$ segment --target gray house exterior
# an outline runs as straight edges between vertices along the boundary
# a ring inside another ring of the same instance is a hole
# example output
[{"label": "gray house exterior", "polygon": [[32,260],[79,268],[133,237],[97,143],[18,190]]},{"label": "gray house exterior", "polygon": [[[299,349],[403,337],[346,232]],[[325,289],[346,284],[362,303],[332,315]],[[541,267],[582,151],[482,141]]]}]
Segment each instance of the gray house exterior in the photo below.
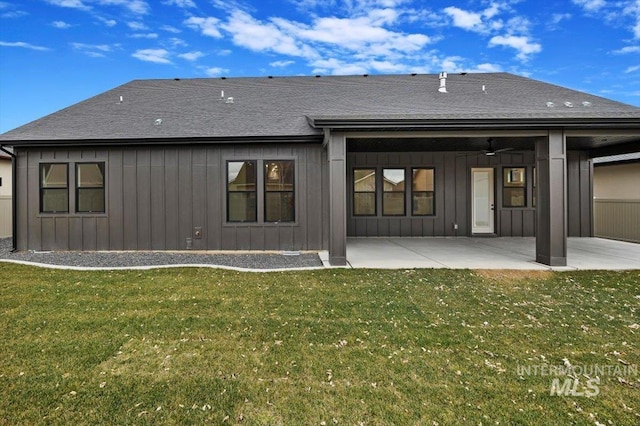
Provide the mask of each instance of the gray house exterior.
[{"label": "gray house exterior", "polygon": [[479,74],[136,80],[1,135],[0,143],[14,148],[16,173],[15,186],[16,250],[328,250],[331,264],[345,265],[347,236],[536,236],[536,261],[549,265],[566,265],[567,236],[588,237],[593,236],[593,157],[640,150],[640,108],[507,73]]}]

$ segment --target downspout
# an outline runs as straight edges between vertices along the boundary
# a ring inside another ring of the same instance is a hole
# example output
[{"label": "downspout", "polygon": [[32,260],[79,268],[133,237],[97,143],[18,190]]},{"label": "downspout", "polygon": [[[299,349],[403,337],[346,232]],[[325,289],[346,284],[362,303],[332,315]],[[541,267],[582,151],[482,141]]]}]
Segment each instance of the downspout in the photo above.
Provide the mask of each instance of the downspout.
[{"label": "downspout", "polygon": [[0,145],[0,150],[5,153],[9,155],[12,159],[12,248],[11,252],[17,251],[17,204],[16,200],[17,192],[17,167],[16,160],[17,156],[12,152]]}]

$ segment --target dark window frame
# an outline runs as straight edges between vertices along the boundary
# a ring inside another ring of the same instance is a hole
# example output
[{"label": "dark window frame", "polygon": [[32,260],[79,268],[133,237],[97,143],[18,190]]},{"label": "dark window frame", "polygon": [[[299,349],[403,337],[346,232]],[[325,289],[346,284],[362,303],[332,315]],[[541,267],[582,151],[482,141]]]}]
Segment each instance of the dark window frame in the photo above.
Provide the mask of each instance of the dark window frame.
[{"label": "dark window frame", "polygon": [[[39,164],[39,201],[40,207],[39,211],[43,214],[68,214],[70,209],[69,208],[70,201],[69,198],[69,163],[63,162],[44,162]],[[66,168],[66,186],[64,187],[51,188],[43,187],[43,176],[44,166],[48,165],[64,165]],[[47,189],[61,190],[64,189],[67,193],[67,203],[66,210],[44,210],[44,195]]]},{"label": "dark window frame", "polygon": [[[406,196],[407,190],[406,186],[407,180],[407,173],[405,167],[381,167],[381,171],[380,175],[382,180],[382,189],[381,193],[382,199],[382,213],[381,211],[383,217],[407,217],[406,206]],[[386,191],[384,185],[385,173],[384,175],[385,170],[402,170],[404,175],[404,189],[401,191]],[[395,214],[385,213],[385,194],[398,194],[400,193],[402,194],[402,212]]]},{"label": "dark window frame", "polygon": [[532,168],[532,207],[534,208],[536,207],[537,197],[537,173],[536,168],[534,165]]},{"label": "dark window frame", "polygon": [[[411,217],[431,217],[436,216],[436,199],[435,195],[436,183],[436,176],[435,167],[422,167],[411,167]],[[433,191],[414,191],[414,170],[431,170],[433,174]],[[427,194],[431,193],[433,202],[432,205],[432,214],[415,214],[415,194]]]},{"label": "dark window frame", "polygon": [[[527,207],[527,189],[528,185],[527,172],[527,166],[503,166],[502,171],[502,207],[509,209],[521,209]],[[523,180],[523,185],[515,184],[509,184],[507,181],[507,172],[514,169],[522,169],[521,176]],[[510,198],[506,196],[508,191],[517,190],[522,193],[522,205],[513,205],[507,202]]]},{"label": "dark window frame", "polygon": [[[378,208],[377,196],[378,184],[377,180],[378,174],[378,167],[354,167],[351,174],[352,178],[353,185],[352,196],[352,213],[354,217],[373,217],[377,216]],[[374,184],[375,186],[373,191],[356,191],[355,172],[358,170],[373,170],[374,176]],[[373,206],[373,213],[369,214],[357,214],[355,210],[356,208],[356,194],[373,194],[374,201]]]},{"label": "dark window frame", "polygon": [[[225,173],[226,177],[225,179],[226,185],[225,184],[226,201],[226,219],[228,223],[258,223],[258,205],[258,172],[257,174],[258,161],[256,160],[231,159],[226,161]],[[254,169],[254,191],[233,191],[229,190],[229,163],[253,163]],[[240,193],[244,194],[249,193],[254,193],[255,199],[256,200],[255,205],[254,220],[230,220],[230,193]]]},{"label": "dark window frame", "polygon": [[[267,166],[269,163],[290,162],[292,169],[292,190],[270,190],[267,188],[268,180],[266,173],[266,168],[267,167],[262,167],[263,179],[263,223],[296,223],[296,217],[296,165],[294,159],[266,159],[262,161],[263,166]],[[283,220],[273,221],[267,220],[267,193],[274,193],[285,194],[290,193],[292,196],[292,220]]]},{"label": "dark window frame", "polygon": [[[105,162],[91,161],[93,162],[75,162],[75,212],[81,214],[101,214],[106,213],[106,166]],[[79,175],[78,170],[80,165],[88,165],[90,164],[96,164],[100,169],[102,173],[102,186],[93,186],[79,187]],[[102,201],[103,209],[101,210],[80,210],[80,195],[81,189],[101,189],[102,191],[103,203]]]}]

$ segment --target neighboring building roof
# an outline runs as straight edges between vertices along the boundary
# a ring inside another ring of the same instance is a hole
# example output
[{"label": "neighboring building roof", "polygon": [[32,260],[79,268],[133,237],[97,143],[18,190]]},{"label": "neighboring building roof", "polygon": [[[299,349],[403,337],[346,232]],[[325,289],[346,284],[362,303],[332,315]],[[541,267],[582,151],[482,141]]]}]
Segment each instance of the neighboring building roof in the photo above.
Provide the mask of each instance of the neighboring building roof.
[{"label": "neighboring building roof", "polygon": [[640,162],[640,151],[635,153],[624,154],[602,157],[594,158],[592,162],[596,165],[606,165],[614,163]]},{"label": "neighboring building roof", "polygon": [[360,122],[387,120],[411,123],[445,120],[453,125],[459,121],[497,121],[562,124],[576,120],[584,124],[640,121],[640,108],[508,73],[449,74],[446,81],[447,93],[439,93],[439,75],[401,75],[203,79],[135,80],[1,135],[0,141],[75,141],[208,138],[220,140],[225,138],[296,137],[319,138],[324,124],[337,121]]}]

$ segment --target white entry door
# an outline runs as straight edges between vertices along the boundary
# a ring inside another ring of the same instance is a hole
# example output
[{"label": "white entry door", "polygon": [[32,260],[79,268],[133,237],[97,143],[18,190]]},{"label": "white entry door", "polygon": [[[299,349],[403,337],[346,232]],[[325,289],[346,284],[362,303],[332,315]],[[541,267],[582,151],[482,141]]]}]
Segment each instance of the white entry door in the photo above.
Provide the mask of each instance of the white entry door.
[{"label": "white entry door", "polygon": [[493,168],[471,168],[472,202],[472,234],[481,234],[494,233],[494,172]]}]

